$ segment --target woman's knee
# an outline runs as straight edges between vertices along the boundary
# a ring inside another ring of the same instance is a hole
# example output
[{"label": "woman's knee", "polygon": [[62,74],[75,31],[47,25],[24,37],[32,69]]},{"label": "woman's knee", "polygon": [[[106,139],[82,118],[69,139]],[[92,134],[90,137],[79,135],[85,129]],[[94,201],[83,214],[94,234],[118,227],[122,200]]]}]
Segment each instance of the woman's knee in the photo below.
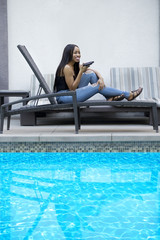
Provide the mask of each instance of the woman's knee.
[{"label": "woman's knee", "polygon": [[90,83],[93,84],[97,82],[98,81],[98,77],[97,76],[94,72],[95,71],[90,70],[86,70],[88,71],[84,73],[87,74],[90,78]]}]

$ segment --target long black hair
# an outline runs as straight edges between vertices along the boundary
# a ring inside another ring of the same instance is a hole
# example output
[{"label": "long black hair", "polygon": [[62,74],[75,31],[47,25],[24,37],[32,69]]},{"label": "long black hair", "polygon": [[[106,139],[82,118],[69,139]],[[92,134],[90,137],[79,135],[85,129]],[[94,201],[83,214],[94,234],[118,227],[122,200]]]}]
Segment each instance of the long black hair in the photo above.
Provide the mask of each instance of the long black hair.
[{"label": "long black hair", "polygon": [[[74,48],[79,46],[75,45],[76,44],[68,44],[64,49],[62,56],[61,62],[60,63],[56,71],[56,77],[58,77],[62,75],[63,75],[63,70],[66,64],[68,64],[71,60],[72,62]],[[78,62],[74,64],[74,69],[75,77],[77,77],[79,70],[79,62]]]}]

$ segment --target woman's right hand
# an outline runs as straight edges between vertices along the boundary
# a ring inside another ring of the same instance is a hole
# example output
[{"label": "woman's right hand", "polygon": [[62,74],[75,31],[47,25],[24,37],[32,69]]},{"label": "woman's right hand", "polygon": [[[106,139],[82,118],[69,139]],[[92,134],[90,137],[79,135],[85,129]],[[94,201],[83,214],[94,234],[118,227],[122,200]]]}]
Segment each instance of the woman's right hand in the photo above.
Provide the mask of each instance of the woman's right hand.
[{"label": "woman's right hand", "polygon": [[83,73],[87,71],[88,67],[89,66],[84,66],[82,65],[84,64],[80,65],[80,71]]}]

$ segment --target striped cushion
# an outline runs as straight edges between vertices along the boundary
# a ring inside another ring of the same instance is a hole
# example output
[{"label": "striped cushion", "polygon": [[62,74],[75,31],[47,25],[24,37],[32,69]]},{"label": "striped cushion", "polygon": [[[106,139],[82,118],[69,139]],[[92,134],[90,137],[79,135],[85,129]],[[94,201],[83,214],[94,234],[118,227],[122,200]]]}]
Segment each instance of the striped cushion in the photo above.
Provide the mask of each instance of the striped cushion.
[{"label": "striped cushion", "polygon": [[143,91],[142,94],[136,99],[147,100],[155,100],[160,103],[160,67],[145,67],[137,68],[139,67],[135,68],[111,68],[110,71],[111,86],[119,89],[128,91],[137,89],[139,86],[143,87]]},{"label": "striped cushion", "polygon": [[[32,75],[31,78],[30,91],[30,95],[33,96],[37,95],[37,92],[39,87],[39,83],[35,75]],[[43,76],[46,82],[51,90],[52,91],[53,91],[54,79],[54,74],[44,74]],[[44,93],[43,89],[41,94],[45,94]]]},{"label": "striped cushion", "polygon": [[[38,89],[39,87],[39,83],[35,75],[32,75],[31,77],[30,92],[30,96],[36,96],[37,94]],[[43,75],[46,82],[51,90],[52,91],[53,91],[54,79],[54,74],[45,74]],[[39,105],[50,104],[50,102],[47,98],[45,99],[39,99],[38,104]],[[35,101],[31,101],[27,104],[30,105],[34,105],[35,103]],[[41,94],[44,94],[44,91],[42,90]]]}]

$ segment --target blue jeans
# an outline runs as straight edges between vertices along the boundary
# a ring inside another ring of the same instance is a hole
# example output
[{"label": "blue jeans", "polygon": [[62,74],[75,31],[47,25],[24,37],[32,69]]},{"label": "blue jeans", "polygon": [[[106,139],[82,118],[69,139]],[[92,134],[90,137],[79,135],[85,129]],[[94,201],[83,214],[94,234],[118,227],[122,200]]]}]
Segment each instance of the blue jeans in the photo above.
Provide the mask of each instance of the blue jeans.
[{"label": "blue jeans", "polygon": [[[93,73],[84,73],[81,78],[78,88],[74,91],[76,91],[77,99],[78,102],[83,102],[87,100],[96,94],[99,93],[105,97],[107,99],[111,97],[118,96],[122,94],[124,94],[125,98],[128,98],[130,94],[129,92],[123,91],[113,88],[109,87],[105,87],[101,90],[99,90],[99,85],[95,86],[91,85],[87,85],[90,83],[92,84],[97,83],[98,79],[95,73],[91,72]],[[57,102],[60,103],[71,103],[72,101],[72,97],[70,96],[59,96],[61,97],[57,97]],[[62,92],[65,92],[70,90],[66,90]]]}]

